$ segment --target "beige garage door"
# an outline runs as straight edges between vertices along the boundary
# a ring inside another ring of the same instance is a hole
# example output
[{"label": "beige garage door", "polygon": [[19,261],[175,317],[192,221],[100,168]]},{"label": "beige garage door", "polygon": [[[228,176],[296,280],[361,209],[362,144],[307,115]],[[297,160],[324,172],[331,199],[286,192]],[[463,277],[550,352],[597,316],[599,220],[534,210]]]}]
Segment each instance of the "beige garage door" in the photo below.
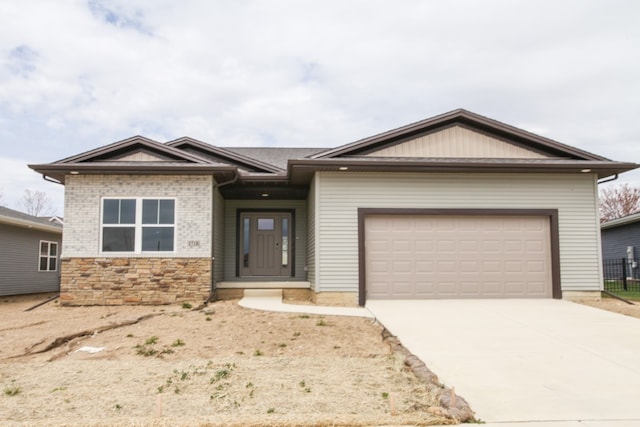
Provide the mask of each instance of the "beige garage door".
[{"label": "beige garage door", "polygon": [[403,215],[376,215],[365,218],[365,273],[366,299],[498,298],[550,298],[552,294],[552,283],[550,245],[550,226],[548,217],[489,215],[485,216]]}]

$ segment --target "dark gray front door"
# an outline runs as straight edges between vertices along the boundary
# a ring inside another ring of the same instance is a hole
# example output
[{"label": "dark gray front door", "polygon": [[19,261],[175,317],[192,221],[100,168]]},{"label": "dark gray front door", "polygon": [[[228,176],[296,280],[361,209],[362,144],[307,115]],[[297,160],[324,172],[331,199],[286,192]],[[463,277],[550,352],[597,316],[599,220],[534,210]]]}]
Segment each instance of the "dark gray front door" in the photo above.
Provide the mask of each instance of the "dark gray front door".
[{"label": "dark gray front door", "polygon": [[253,212],[249,213],[242,213],[240,217],[240,276],[264,276],[287,277],[291,276],[291,245],[292,241],[290,237],[291,221],[291,213],[271,212],[259,213]]}]

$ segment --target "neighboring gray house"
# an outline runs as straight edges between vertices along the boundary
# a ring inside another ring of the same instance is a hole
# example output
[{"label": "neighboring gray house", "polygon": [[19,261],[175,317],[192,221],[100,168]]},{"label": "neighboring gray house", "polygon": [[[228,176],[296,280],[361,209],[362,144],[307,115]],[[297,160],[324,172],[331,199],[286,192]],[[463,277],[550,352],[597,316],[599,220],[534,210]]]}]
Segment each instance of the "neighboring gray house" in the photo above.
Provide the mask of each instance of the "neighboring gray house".
[{"label": "neighboring gray house", "polygon": [[338,302],[364,305],[367,299],[448,298],[564,298],[598,296],[603,287],[597,197],[598,180],[636,168],[634,163],[613,161],[464,110],[457,110],[335,148],[220,148],[186,137],[164,143],[137,136],[51,163],[29,166],[46,177],[65,185],[65,229],[62,251],[61,303],[71,305],[94,304],[156,304],[240,296],[244,289],[279,288],[323,302]]},{"label": "neighboring gray house", "polygon": [[640,213],[636,213],[627,216],[609,221],[601,224],[602,255],[604,259],[612,259],[619,260],[623,258],[634,259],[640,258]]},{"label": "neighboring gray house", "polygon": [[36,217],[0,206],[0,295],[11,295],[59,291],[60,276],[59,257],[62,239],[62,225],[57,222],[53,222],[48,219]]}]

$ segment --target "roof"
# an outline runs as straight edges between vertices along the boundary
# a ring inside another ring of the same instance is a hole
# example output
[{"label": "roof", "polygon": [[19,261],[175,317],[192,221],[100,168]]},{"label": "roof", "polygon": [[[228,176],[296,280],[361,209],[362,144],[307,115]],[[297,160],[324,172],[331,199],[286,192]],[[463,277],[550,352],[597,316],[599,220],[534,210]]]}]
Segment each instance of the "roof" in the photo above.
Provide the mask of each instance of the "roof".
[{"label": "roof", "polygon": [[23,228],[33,229],[55,233],[62,234],[63,229],[62,225],[56,222],[52,222],[49,218],[43,218],[34,216],[8,208],[0,206],[0,224],[3,224],[15,226]]},{"label": "roof", "polygon": [[639,212],[620,218],[608,221],[601,224],[601,229],[603,230],[613,228],[638,222],[640,222],[640,212]]},{"label": "roof", "polygon": [[[602,178],[637,168],[635,163],[613,161],[606,158],[514,127],[463,109],[453,111],[333,148],[287,147],[218,147],[187,137],[161,143],[141,136],[137,136],[45,165],[28,165],[33,169],[62,183],[68,174],[188,174],[213,175],[218,182],[235,182],[234,189],[243,183],[258,182],[262,185],[271,180],[281,185],[307,185],[315,171],[455,172],[591,173]],[[520,148],[539,154],[538,158],[488,158],[371,156],[370,154],[419,138],[426,137],[454,126],[458,126]]]}]

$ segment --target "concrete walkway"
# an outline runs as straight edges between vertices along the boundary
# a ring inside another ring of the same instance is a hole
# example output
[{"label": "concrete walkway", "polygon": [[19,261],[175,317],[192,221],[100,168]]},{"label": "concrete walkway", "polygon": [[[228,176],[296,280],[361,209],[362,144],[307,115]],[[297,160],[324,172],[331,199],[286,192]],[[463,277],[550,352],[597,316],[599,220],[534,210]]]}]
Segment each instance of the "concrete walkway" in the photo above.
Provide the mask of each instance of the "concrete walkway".
[{"label": "concrete walkway", "polygon": [[367,306],[381,323],[448,385],[469,402],[478,419],[499,427],[621,427],[640,426],[640,320],[562,300],[454,300],[380,301],[367,301]]},{"label": "concrete walkway", "polygon": [[323,315],[352,316],[357,317],[374,318],[373,314],[365,308],[355,307],[341,307],[297,304],[289,304],[282,302],[282,289],[266,289],[262,290],[245,290],[243,298],[239,301],[239,305],[246,308],[268,311],[310,314]]}]

